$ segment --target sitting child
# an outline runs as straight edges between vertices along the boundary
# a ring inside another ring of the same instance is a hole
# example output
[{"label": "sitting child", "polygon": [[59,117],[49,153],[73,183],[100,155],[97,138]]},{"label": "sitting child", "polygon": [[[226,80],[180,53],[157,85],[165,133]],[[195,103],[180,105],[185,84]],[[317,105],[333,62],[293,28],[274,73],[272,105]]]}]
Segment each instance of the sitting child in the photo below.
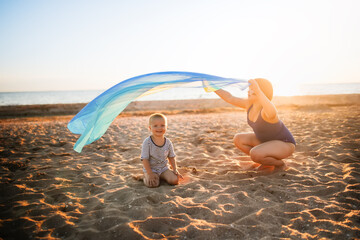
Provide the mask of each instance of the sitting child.
[{"label": "sitting child", "polygon": [[[166,132],[167,128],[167,119],[165,115],[158,113],[154,113],[149,118],[149,128],[152,134],[144,140],[142,146],[141,159],[143,163],[144,179],[144,184],[148,187],[158,187],[160,183],[160,179],[164,180],[168,183],[172,185],[178,185],[179,177],[182,178],[181,174],[177,171],[177,167],[175,159],[175,155],[172,143],[169,139],[164,136]],[[171,164],[172,172],[168,167],[168,162]]]}]

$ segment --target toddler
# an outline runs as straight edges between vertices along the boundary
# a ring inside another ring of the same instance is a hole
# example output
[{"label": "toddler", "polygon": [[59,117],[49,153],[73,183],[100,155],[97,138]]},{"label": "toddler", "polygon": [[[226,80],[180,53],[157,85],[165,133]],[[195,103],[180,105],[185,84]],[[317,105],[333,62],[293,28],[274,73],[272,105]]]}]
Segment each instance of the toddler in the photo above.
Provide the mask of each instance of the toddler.
[{"label": "toddler", "polygon": [[[160,113],[154,113],[149,118],[149,130],[151,131],[151,135],[145,139],[142,145],[141,160],[143,164],[144,178],[144,184],[148,187],[158,187],[160,183],[160,179],[164,180],[169,184],[174,185],[178,185],[179,177],[182,178],[181,174],[177,171],[177,167],[175,159],[175,154],[172,143],[169,139],[164,136],[166,132],[167,128],[167,120],[166,116]],[[168,168],[168,162],[171,165],[172,171]]]}]

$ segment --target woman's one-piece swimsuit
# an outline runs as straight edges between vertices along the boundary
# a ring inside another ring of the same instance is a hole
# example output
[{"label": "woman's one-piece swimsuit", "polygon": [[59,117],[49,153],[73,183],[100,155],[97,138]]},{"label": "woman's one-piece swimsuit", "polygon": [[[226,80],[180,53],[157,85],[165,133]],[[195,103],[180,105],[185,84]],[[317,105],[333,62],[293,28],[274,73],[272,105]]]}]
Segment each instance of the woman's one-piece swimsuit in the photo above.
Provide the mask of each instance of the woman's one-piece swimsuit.
[{"label": "woman's one-piece swimsuit", "polygon": [[262,143],[265,142],[273,140],[279,140],[292,143],[296,146],[296,143],[291,133],[286,127],[280,119],[277,123],[270,123],[265,121],[262,117],[260,112],[259,116],[255,122],[250,121],[249,118],[249,113],[252,107],[251,105],[247,113],[247,121],[248,123],[252,128],[256,136]]}]

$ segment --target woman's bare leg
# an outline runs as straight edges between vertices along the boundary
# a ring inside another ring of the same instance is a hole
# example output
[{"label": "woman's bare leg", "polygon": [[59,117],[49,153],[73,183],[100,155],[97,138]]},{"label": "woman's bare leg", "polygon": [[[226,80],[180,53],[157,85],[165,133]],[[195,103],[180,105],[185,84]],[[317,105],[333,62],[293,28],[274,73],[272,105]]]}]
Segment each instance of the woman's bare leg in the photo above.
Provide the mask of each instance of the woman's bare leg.
[{"label": "woman's bare leg", "polygon": [[250,151],[253,147],[258,145],[262,143],[256,138],[256,137],[254,133],[240,133],[235,135],[233,140],[236,147],[245,153],[245,154],[250,155]]},{"label": "woman's bare leg", "polygon": [[295,149],[295,145],[291,143],[285,142],[278,140],[272,140],[274,141],[269,141],[258,145],[254,147],[250,150],[250,156],[253,161],[259,163],[263,165],[271,166],[280,167],[284,165],[284,162],[281,160],[292,155]]}]

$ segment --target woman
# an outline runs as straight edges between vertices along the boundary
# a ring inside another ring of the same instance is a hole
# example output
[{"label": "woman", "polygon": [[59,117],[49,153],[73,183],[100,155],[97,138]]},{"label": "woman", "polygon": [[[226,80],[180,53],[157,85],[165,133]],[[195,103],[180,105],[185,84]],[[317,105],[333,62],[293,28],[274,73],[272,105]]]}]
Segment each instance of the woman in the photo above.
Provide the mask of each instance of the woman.
[{"label": "woman", "polygon": [[227,91],[220,89],[214,92],[221,98],[229,103],[247,110],[247,121],[255,133],[240,133],[235,135],[234,141],[235,146],[245,153],[249,155],[252,161],[261,164],[258,169],[261,169],[267,166],[283,167],[284,163],[282,159],[286,158],[293,154],[296,144],[292,135],[279,118],[277,112],[276,108],[271,101],[273,94],[273,89],[271,84],[268,80],[260,78],[248,80],[250,84],[247,99],[238,98],[233,96]]}]

